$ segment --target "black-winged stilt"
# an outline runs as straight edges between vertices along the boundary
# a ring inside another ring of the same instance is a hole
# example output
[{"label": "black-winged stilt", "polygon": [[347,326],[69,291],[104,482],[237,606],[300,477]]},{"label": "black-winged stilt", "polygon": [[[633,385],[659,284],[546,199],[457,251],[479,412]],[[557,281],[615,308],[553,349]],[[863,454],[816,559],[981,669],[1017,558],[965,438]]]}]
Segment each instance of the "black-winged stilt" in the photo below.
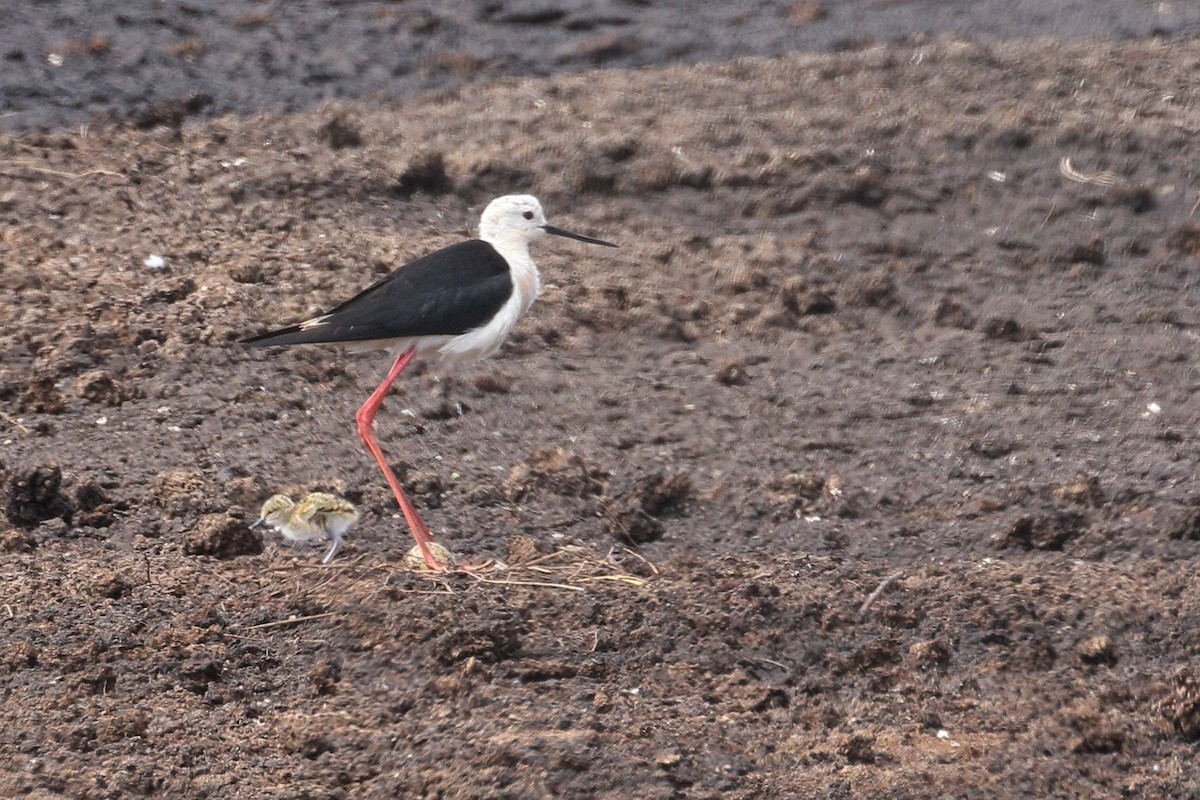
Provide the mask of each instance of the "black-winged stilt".
[{"label": "black-winged stilt", "polygon": [[311,492],[298,503],[294,502],[288,496],[280,494],[273,495],[262,506],[259,519],[249,527],[253,528],[265,524],[279,532],[290,541],[307,541],[328,536],[332,539],[332,546],[321,561],[322,565],[330,563],[342,545],[344,535],[359,518],[358,512],[350,502],[342,498],[322,492]]},{"label": "black-winged stilt", "polygon": [[529,243],[546,233],[613,248],[617,245],[548,225],[539,201],[531,195],[508,195],[491,200],[481,216],[479,238],[451,245],[405,264],[328,312],[283,329],[247,338],[243,342],[259,346],[332,343],[345,343],[360,349],[386,348],[396,353],[391,369],[356,414],[358,433],[387,479],[426,565],[435,572],[447,568],[430,552],[431,535],[384,458],[372,432],[372,422],[390,386],[416,355],[444,362],[461,362],[485,357],[495,352],[536,298],[540,288],[539,273],[528,252]]}]

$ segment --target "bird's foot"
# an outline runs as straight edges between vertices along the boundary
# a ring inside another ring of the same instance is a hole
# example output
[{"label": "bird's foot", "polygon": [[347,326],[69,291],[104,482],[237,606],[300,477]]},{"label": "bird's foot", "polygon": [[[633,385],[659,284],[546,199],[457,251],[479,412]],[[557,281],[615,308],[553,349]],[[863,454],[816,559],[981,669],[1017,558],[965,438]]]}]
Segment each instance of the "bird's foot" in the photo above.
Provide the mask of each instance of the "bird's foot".
[{"label": "bird's foot", "polygon": [[326,554],[321,560],[321,564],[326,565],[330,563],[342,546],[343,540],[339,537],[334,537],[332,545]]}]

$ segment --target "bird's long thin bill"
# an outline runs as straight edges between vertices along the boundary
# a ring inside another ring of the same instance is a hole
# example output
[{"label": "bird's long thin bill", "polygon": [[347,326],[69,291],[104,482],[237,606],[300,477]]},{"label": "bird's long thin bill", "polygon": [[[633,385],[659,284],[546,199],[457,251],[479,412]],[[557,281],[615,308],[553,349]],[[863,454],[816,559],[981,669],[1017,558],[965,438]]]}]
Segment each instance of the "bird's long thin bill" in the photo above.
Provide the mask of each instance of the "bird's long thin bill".
[{"label": "bird's long thin bill", "polygon": [[610,247],[617,247],[617,245],[609,242],[575,233],[550,225],[543,225],[542,227],[545,232],[555,235],[576,240],[587,243],[600,245]]},{"label": "bird's long thin bill", "polygon": [[253,529],[265,523],[266,522],[265,518],[260,518],[249,526],[250,529]]}]

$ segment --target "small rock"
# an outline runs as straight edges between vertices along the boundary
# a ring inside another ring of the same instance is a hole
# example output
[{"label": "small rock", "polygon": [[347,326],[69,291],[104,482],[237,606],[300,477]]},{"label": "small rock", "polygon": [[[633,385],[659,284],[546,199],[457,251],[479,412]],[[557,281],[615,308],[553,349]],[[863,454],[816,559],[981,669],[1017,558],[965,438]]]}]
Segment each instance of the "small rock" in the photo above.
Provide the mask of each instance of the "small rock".
[{"label": "small rock", "polygon": [[682,761],[682,757],[678,752],[668,751],[657,755],[655,760],[657,765],[664,770],[671,770],[679,766]]},{"label": "small rock", "polygon": [[714,376],[717,382],[726,386],[742,386],[749,382],[749,375],[746,367],[741,361],[727,361],[718,368]]},{"label": "small rock", "polygon": [[[228,480],[225,485],[228,498],[231,506],[254,506],[261,501],[263,497],[271,493],[264,482],[258,476],[240,476]],[[344,495],[343,485],[333,489],[330,493]]]},{"label": "small rock", "polygon": [[1010,439],[999,437],[990,437],[971,441],[968,446],[969,451],[985,458],[994,460],[1008,455],[1019,448],[1019,443]]},{"label": "small rock", "polygon": [[1126,207],[1138,215],[1152,210],[1157,207],[1156,193],[1152,187],[1146,185],[1133,183],[1123,183],[1111,188],[1108,195],[1109,201],[1113,204]]},{"label": "small rock", "polygon": [[[456,562],[452,553],[444,546],[436,542],[429,542],[428,548],[435,561],[448,568],[453,568]],[[419,547],[415,545],[406,552],[404,560],[407,567],[415,571],[428,571],[429,567],[426,563]]]},{"label": "small rock", "polygon": [[16,380],[12,373],[6,372],[0,372],[0,401],[7,401],[12,400],[18,397],[22,390],[22,385],[20,381]]},{"label": "small rock", "polygon": [[1119,659],[1119,655],[1115,644],[1108,635],[1099,635],[1081,641],[1076,648],[1076,654],[1083,663],[1090,665],[1115,666]]},{"label": "small rock", "polygon": [[1081,476],[1069,483],[1061,485],[1053,490],[1052,495],[1054,499],[1060,502],[1095,508],[1101,507],[1107,498],[1101,487],[1099,477],[1095,475],[1089,476]]},{"label": "small rock", "polygon": [[55,517],[44,521],[38,525],[35,530],[35,534],[40,542],[44,542],[66,538],[71,534],[71,527],[64,519]]},{"label": "small rock", "polygon": [[1096,698],[1090,698],[1063,710],[1062,715],[1073,733],[1066,741],[1067,748],[1073,753],[1086,754],[1104,754],[1121,752],[1124,748],[1128,735],[1128,723],[1122,714],[1114,713],[1112,709],[1104,709]]},{"label": "small rock", "polygon": [[7,671],[18,669],[33,668],[39,664],[40,649],[33,639],[25,638],[10,643],[0,651],[0,667]]},{"label": "small rock", "polygon": [[677,183],[679,176],[679,171],[674,159],[666,154],[654,153],[639,157],[628,167],[626,177],[634,188],[651,191],[661,191]]},{"label": "small rock", "polygon": [[437,30],[442,24],[442,19],[427,9],[412,9],[406,18],[409,20],[408,28],[411,33],[418,36],[422,36],[430,34]]},{"label": "small rock", "polygon": [[1045,671],[1054,667],[1058,659],[1058,654],[1050,637],[1037,635],[1030,638],[1019,647],[1014,660],[1025,668],[1032,670]]},{"label": "small rock", "polygon": [[1176,309],[1163,306],[1150,306],[1141,309],[1134,314],[1133,321],[1138,324],[1160,324],[1178,327],[1187,327],[1184,316]]}]

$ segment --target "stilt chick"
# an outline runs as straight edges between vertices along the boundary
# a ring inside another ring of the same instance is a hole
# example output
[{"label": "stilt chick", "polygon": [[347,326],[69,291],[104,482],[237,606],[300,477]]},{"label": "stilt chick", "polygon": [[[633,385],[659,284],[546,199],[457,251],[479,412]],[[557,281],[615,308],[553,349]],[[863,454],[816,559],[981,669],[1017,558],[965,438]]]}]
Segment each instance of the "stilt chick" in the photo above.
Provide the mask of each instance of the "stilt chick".
[{"label": "stilt chick", "polygon": [[322,492],[312,492],[296,503],[285,495],[277,494],[268,499],[261,508],[260,517],[251,527],[265,524],[275,529],[290,541],[307,541],[328,536],[332,539],[332,546],[320,563],[327,564],[332,560],[342,545],[344,535],[360,516],[352,504],[342,498]]}]

